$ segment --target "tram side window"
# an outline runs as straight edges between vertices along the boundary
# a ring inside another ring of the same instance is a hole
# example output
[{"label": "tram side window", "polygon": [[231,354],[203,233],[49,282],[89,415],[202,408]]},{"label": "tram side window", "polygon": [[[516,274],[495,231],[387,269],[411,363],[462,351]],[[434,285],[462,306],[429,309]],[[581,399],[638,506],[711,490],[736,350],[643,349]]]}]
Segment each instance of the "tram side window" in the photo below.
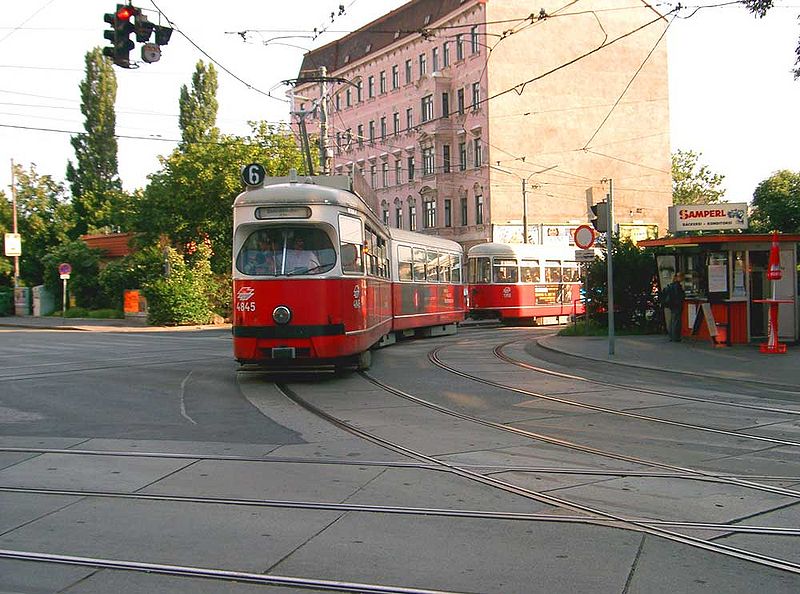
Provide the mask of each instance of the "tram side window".
[{"label": "tram side window", "polygon": [[448,283],[451,282],[452,260],[453,256],[449,254],[442,254],[440,260],[440,272],[439,281]]},{"label": "tram side window", "polygon": [[522,259],[520,267],[521,282],[540,282],[541,280],[539,260],[532,260]]},{"label": "tram side window", "polygon": [[426,281],[426,274],[425,267],[427,258],[425,249],[413,249],[413,281]]},{"label": "tram side window", "polygon": [[494,274],[493,278],[495,283],[516,283],[518,280],[518,274],[517,261],[514,259],[505,259],[495,258],[493,268]]},{"label": "tram side window", "polygon": [[386,241],[383,237],[377,236],[377,243],[376,241],[377,250],[376,254],[378,261],[378,275],[382,278],[389,278],[389,268],[387,254]]},{"label": "tram side window", "polygon": [[561,283],[561,266],[559,261],[555,260],[546,260],[545,263],[544,273],[545,275],[545,282],[550,283]]},{"label": "tram side window", "polygon": [[562,282],[571,283],[580,282],[580,277],[579,270],[577,262],[571,261],[564,261],[563,264],[562,274],[563,272]]},{"label": "tram side window", "polygon": [[398,277],[400,281],[413,281],[412,266],[412,251],[410,247],[402,246],[398,246],[397,250],[398,268]]},{"label": "tram side window", "polygon": [[363,233],[362,224],[360,220],[351,216],[339,215],[340,246],[342,261],[342,270],[346,273],[359,273],[363,272],[362,257]]},{"label": "tram side window", "polygon": [[427,262],[426,271],[427,273],[426,278],[427,282],[438,282],[439,278],[439,254],[434,251],[427,251]]},{"label": "tram side window", "polygon": [[456,283],[461,283],[461,259],[459,255],[451,255],[451,282]]},{"label": "tram side window", "polygon": [[486,284],[491,282],[491,267],[490,258],[471,258],[469,261],[469,281],[478,284]]}]

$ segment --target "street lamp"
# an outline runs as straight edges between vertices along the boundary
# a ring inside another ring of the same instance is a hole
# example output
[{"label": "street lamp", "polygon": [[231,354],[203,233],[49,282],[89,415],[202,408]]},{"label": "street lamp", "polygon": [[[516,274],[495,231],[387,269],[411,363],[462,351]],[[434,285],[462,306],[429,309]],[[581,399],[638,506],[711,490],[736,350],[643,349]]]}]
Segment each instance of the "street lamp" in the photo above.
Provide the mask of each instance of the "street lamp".
[{"label": "street lamp", "polygon": [[523,218],[523,242],[527,244],[528,242],[528,213],[526,191],[527,183],[533,176],[553,169],[557,167],[557,165],[551,166],[541,170],[533,172],[526,177],[523,177],[512,171],[500,167],[489,165],[490,168],[516,177],[521,180],[522,188]]}]

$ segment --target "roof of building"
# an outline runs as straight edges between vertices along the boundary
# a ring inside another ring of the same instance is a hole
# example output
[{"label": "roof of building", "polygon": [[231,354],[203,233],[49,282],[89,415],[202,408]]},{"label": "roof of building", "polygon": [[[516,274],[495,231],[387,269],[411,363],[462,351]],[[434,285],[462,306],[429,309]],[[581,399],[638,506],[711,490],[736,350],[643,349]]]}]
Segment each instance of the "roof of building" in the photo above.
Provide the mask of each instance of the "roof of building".
[{"label": "roof of building", "polygon": [[406,4],[342,38],[306,54],[302,63],[300,78],[305,73],[325,66],[330,74],[368,55],[373,54],[403,38],[420,33],[430,24],[437,21],[465,4],[464,0],[412,0]]},{"label": "roof of building", "polygon": [[760,243],[771,242],[776,236],[779,243],[790,242],[800,242],[800,235],[796,234],[778,234],[775,236],[772,234],[743,234],[726,234],[687,236],[663,238],[648,240],[642,240],[637,242],[638,247],[677,247],[682,246],[686,247],[707,244],[732,243]]},{"label": "roof of building", "polygon": [[134,233],[115,233],[111,234],[89,234],[80,236],[80,239],[86,243],[89,248],[100,250],[105,258],[115,258],[127,256],[133,252],[130,246],[131,241],[135,235]]}]

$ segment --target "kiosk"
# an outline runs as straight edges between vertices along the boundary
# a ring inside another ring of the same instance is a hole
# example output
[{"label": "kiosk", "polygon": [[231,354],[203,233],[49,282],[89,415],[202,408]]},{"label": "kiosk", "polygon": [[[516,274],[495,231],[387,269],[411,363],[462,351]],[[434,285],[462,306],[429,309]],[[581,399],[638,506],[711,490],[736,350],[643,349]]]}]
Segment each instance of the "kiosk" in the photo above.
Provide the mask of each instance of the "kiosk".
[{"label": "kiosk", "polygon": [[[800,235],[730,233],[678,237],[639,241],[638,246],[655,248],[661,290],[669,283],[674,272],[683,272],[686,301],[683,313],[682,334],[688,337],[711,339],[715,344],[744,344],[769,339],[796,342],[799,336],[797,250]],[[770,253],[773,241],[777,242],[781,278],[770,281]],[[777,336],[770,337],[770,306],[776,309]]]}]

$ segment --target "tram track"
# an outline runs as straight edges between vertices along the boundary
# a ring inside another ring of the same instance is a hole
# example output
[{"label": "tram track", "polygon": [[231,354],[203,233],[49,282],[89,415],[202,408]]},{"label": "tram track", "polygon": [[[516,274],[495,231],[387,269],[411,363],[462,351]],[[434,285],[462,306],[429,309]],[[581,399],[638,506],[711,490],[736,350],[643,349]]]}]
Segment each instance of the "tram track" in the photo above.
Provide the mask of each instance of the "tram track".
[{"label": "tram track", "polygon": [[[778,569],[800,575],[800,564],[794,562],[685,535],[665,528],[556,496],[522,487],[512,483],[481,474],[452,463],[434,457],[360,428],[323,410],[305,399],[285,384],[277,384],[277,388],[295,403],[343,430],[374,444],[416,459],[443,466],[456,475],[493,488],[552,506],[558,509],[566,509],[587,515],[586,522],[598,521],[602,524],[641,532],[700,549]],[[501,425],[459,413],[410,395],[406,395],[413,401],[448,414],[484,425],[502,429]],[[391,393],[402,392],[375,379],[361,371],[362,376]],[[800,493],[790,490],[778,489],[791,497],[799,497]],[[767,485],[752,484],[754,488],[771,491]],[[696,470],[697,474],[713,475]],[[513,432],[520,431],[508,427]]]}]

